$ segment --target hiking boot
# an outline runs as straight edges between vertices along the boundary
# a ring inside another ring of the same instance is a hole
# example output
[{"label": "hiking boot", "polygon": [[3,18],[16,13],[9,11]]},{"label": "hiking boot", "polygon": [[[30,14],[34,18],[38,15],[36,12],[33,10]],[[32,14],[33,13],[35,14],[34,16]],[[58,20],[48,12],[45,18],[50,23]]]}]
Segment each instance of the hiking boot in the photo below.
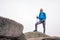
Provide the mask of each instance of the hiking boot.
[{"label": "hiking boot", "polygon": [[32,31],[35,32],[37,32],[37,30]]}]

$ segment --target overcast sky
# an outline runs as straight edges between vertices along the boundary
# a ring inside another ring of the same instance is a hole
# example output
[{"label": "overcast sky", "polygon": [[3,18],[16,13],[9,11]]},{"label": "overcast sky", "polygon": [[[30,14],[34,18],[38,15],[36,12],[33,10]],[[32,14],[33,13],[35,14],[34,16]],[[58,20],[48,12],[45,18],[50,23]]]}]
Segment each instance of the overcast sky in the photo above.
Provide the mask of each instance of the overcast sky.
[{"label": "overcast sky", "polygon": [[[50,35],[59,36],[60,36],[60,0],[0,0],[0,16],[6,17],[10,19],[14,20],[24,25],[24,29],[23,32],[26,33],[24,32],[29,32],[33,31],[35,27],[34,26],[35,24],[38,20],[37,21],[36,17],[39,13],[39,9],[42,8],[43,8],[43,9],[47,16],[46,23],[46,34]],[[38,30],[39,32],[43,32],[43,28],[42,25],[38,25]]]}]

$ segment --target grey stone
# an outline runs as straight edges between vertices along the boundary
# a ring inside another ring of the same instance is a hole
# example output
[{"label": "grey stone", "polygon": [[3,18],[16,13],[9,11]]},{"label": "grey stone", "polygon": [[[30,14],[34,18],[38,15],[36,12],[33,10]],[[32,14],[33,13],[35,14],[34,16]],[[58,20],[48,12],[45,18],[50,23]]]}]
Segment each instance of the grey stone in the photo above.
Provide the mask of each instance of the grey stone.
[{"label": "grey stone", "polygon": [[27,39],[31,38],[42,37],[51,37],[47,35],[40,32],[28,32],[26,33],[25,34],[25,35]]},{"label": "grey stone", "polygon": [[36,38],[30,38],[26,40],[60,40],[59,38],[47,37],[38,37]]},{"label": "grey stone", "polygon": [[22,24],[10,19],[2,17],[0,17],[0,40],[26,40],[25,35],[23,33],[23,25]]},{"label": "grey stone", "polygon": [[27,40],[24,34],[23,34],[17,39],[20,40]]},{"label": "grey stone", "polygon": [[21,35],[23,31],[23,25],[19,23],[18,23],[15,21],[8,19],[9,18],[0,17],[0,35],[7,36],[11,36],[9,37],[13,36],[11,37],[16,37]]},{"label": "grey stone", "polygon": [[60,37],[52,37],[46,34],[44,34],[40,32],[28,32],[26,33],[25,34],[25,35],[27,39],[28,40],[60,40]]},{"label": "grey stone", "polygon": [[20,36],[16,37],[8,37],[6,36],[0,37],[0,40],[28,40],[24,37],[26,36],[22,33]]}]

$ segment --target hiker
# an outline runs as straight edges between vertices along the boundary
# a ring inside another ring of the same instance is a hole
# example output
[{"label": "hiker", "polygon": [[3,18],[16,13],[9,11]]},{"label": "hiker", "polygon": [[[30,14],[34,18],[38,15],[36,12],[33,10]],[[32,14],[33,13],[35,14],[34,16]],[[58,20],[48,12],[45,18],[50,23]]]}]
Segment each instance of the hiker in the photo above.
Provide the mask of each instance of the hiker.
[{"label": "hiker", "polygon": [[36,23],[35,24],[35,28],[34,32],[37,32],[37,25],[42,23],[43,25],[43,32],[45,35],[45,25],[46,17],[46,13],[42,11],[44,10],[41,8],[40,11],[39,16],[35,17],[40,20]]}]

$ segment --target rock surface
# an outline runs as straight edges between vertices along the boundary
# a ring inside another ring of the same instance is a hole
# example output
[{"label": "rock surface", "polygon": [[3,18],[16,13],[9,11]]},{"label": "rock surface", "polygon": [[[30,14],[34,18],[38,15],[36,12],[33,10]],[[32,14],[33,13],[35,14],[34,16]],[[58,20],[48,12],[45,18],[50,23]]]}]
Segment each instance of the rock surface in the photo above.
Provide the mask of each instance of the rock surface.
[{"label": "rock surface", "polygon": [[56,37],[52,37],[48,35],[44,34],[40,32],[27,32],[26,34],[25,32],[26,39],[29,40],[60,40],[60,38]]},{"label": "rock surface", "polygon": [[27,39],[30,38],[42,37],[51,37],[47,35],[40,32],[28,32],[26,33],[25,34],[25,35]]},{"label": "rock surface", "polygon": [[7,36],[0,37],[0,40],[28,40],[26,39],[24,34],[23,34],[18,37],[7,37],[9,36],[5,37]]},{"label": "rock surface", "polygon": [[26,40],[25,35],[23,33],[23,25],[21,23],[17,23],[16,21],[6,18],[2,17],[0,17],[0,40]]},{"label": "rock surface", "polygon": [[1,17],[0,18],[0,35],[8,36],[12,37],[16,37],[21,35],[23,31],[23,25],[14,21],[7,18]]},{"label": "rock surface", "polygon": [[60,40],[60,38],[48,37],[38,37],[36,38],[30,38],[26,40]]}]

